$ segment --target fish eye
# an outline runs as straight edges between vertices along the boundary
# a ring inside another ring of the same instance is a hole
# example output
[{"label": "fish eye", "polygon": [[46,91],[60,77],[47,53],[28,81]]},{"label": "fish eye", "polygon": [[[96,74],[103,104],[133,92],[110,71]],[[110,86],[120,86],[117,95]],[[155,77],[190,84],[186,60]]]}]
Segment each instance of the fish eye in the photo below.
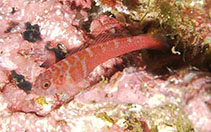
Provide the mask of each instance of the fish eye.
[{"label": "fish eye", "polygon": [[48,82],[47,80],[43,82],[43,87],[42,85],[43,89],[45,89],[49,88],[51,84],[49,80]]}]

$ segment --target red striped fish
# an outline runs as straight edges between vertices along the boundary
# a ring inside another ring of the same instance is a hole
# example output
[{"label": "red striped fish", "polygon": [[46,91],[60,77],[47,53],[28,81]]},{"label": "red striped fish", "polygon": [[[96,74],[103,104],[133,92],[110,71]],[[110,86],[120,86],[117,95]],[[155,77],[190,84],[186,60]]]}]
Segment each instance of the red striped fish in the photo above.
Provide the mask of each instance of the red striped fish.
[{"label": "red striped fish", "polygon": [[37,94],[44,97],[47,95],[56,96],[61,95],[65,93],[70,97],[80,92],[83,87],[78,87],[77,84],[88,76],[91,71],[98,65],[106,61],[111,58],[133,51],[143,49],[160,49],[164,47],[164,42],[156,39],[149,35],[140,35],[138,36],[126,37],[118,38],[104,42],[100,44],[97,44],[82,50],[74,54],[69,56],[55,64],[49,68],[43,73],[39,75],[32,89]]}]

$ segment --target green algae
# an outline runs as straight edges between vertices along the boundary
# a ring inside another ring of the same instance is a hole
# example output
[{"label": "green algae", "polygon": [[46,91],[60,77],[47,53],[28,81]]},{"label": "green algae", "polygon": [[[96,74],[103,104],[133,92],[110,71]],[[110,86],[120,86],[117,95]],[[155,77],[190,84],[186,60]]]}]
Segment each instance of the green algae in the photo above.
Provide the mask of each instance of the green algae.
[{"label": "green algae", "polygon": [[106,112],[102,112],[97,114],[96,113],[96,117],[102,119],[102,120],[113,124],[114,123],[113,119],[109,116],[108,116]]},{"label": "green algae", "polygon": [[102,109],[105,112],[99,112],[95,114],[97,118],[99,118],[107,122],[118,125],[124,129],[130,132],[136,132],[149,131],[156,132],[164,130],[183,132],[193,132],[195,131],[192,124],[191,123],[186,116],[184,112],[179,106],[175,104],[170,103],[165,105],[154,107],[156,108],[146,108],[139,105],[130,104],[126,105],[124,105],[123,109],[114,109],[121,106],[117,106],[112,109],[111,110],[106,112]]}]

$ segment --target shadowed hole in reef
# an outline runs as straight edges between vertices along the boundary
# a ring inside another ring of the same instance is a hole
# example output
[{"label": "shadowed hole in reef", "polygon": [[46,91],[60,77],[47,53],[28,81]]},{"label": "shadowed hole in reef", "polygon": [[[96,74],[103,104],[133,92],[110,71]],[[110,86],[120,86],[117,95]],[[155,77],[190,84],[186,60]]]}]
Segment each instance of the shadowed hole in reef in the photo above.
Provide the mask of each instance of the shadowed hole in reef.
[{"label": "shadowed hole in reef", "polygon": [[50,48],[50,43],[49,41],[45,47],[48,51],[50,51],[54,52],[54,53],[56,57],[57,61],[59,61],[65,58],[67,55],[68,54],[67,51],[66,47],[62,44],[60,43],[58,43],[56,47]]},{"label": "shadowed hole in reef", "polygon": [[24,76],[16,73],[17,72],[13,70],[12,72],[11,70],[10,81],[15,83],[19,88],[23,90],[27,93],[29,93],[31,91],[32,85],[29,81],[26,81]]},{"label": "shadowed hole in reef", "polygon": [[32,25],[28,22],[25,24],[26,29],[23,34],[24,41],[25,40],[26,40],[33,43],[39,41],[43,40],[42,39],[40,35],[41,35],[40,32],[39,25],[38,24]]}]

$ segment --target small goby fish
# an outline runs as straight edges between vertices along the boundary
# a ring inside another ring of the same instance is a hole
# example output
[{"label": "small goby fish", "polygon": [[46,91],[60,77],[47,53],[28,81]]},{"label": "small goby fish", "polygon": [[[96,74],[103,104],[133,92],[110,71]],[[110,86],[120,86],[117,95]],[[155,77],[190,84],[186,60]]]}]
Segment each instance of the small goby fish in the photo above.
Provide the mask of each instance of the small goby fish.
[{"label": "small goby fish", "polygon": [[88,76],[91,71],[98,65],[106,61],[111,58],[133,51],[143,49],[161,49],[164,47],[165,43],[152,37],[151,35],[137,35],[139,36],[124,37],[111,40],[98,44],[92,46],[82,50],[72,55],[68,56],[64,59],[53,65],[49,68],[43,73],[39,75],[34,84],[33,88],[32,88],[35,93],[40,96],[58,96],[59,94],[68,93],[68,96],[73,96],[80,92],[83,88],[83,86],[78,88],[77,84]]}]

